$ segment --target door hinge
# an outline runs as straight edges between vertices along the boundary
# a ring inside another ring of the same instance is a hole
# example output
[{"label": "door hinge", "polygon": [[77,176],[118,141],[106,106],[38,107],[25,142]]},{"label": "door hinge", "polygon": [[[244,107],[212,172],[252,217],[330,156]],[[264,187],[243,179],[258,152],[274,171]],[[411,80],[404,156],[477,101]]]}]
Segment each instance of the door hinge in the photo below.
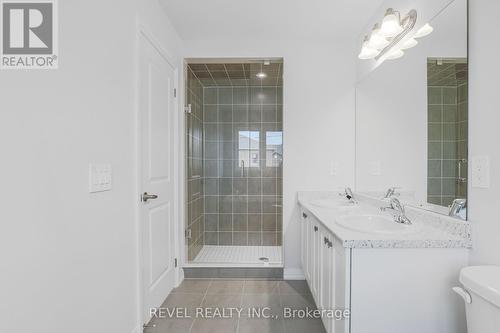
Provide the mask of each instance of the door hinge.
[{"label": "door hinge", "polygon": [[192,106],[193,105],[189,104],[184,108],[185,113],[190,114],[192,113]]},{"label": "door hinge", "polygon": [[174,260],[174,267],[177,267],[178,265],[178,261],[176,257]]},{"label": "door hinge", "polygon": [[176,88],[174,88],[174,97],[177,97]]},{"label": "door hinge", "polygon": [[185,232],[185,236],[187,239],[191,239],[192,235],[192,232],[190,228],[188,229],[186,229]]}]

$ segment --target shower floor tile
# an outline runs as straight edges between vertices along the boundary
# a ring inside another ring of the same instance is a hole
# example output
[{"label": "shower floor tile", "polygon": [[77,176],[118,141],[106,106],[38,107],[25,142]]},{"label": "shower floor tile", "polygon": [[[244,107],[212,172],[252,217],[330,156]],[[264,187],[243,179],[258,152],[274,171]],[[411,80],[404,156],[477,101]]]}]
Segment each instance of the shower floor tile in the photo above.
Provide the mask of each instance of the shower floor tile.
[{"label": "shower floor tile", "polygon": [[193,261],[193,263],[200,264],[204,263],[211,264],[217,263],[224,264],[261,264],[264,262],[259,258],[268,258],[268,264],[282,264],[282,246],[229,246],[209,245],[205,245]]}]

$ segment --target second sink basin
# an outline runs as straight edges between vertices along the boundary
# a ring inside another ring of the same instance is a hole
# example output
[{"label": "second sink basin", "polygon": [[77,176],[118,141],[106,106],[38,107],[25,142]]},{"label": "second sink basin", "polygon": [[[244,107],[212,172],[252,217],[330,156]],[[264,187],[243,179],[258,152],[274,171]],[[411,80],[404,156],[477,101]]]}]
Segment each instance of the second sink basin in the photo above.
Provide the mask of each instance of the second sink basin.
[{"label": "second sink basin", "polygon": [[340,225],[346,228],[357,231],[372,233],[388,234],[415,232],[415,227],[411,225],[400,224],[394,221],[391,217],[379,215],[357,215],[355,216],[347,216],[339,217],[336,222]]}]

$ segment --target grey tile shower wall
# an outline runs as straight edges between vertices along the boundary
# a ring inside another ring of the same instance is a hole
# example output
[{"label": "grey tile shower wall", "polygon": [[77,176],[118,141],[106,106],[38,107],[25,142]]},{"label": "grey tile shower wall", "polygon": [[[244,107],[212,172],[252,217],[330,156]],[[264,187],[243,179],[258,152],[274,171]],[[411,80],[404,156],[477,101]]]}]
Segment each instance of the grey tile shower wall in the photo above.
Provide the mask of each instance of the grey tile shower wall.
[{"label": "grey tile shower wall", "polygon": [[[461,159],[467,160],[467,84],[459,86],[429,86],[428,91],[428,183],[427,189],[428,202],[448,207],[456,197],[466,197],[466,183],[457,182],[459,175],[459,163]],[[460,174],[463,178],[467,173],[467,163],[462,161]]]},{"label": "grey tile shower wall", "polygon": [[281,245],[282,241],[282,100],[282,88],[275,86],[264,87],[204,87],[204,197],[205,245]]},{"label": "grey tile shower wall", "polygon": [[203,246],[204,226],[203,212],[204,210],[203,164],[203,87],[188,67],[186,90],[186,104],[191,106],[192,114],[186,114],[186,136],[187,147],[186,151],[187,171],[187,205],[186,209],[187,213],[187,221],[186,229],[191,231],[191,237],[187,238],[188,254],[188,260],[193,260],[199,252]]}]

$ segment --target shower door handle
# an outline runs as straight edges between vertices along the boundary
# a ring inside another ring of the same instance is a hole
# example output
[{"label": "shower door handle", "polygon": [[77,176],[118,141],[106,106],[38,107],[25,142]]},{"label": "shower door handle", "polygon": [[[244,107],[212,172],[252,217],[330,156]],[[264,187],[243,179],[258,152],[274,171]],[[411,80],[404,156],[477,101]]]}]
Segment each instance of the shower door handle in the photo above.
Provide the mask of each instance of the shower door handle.
[{"label": "shower door handle", "polygon": [[467,159],[460,159],[458,162],[458,174],[457,183],[466,183],[468,178],[462,177],[462,165],[466,163],[467,163]]}]

